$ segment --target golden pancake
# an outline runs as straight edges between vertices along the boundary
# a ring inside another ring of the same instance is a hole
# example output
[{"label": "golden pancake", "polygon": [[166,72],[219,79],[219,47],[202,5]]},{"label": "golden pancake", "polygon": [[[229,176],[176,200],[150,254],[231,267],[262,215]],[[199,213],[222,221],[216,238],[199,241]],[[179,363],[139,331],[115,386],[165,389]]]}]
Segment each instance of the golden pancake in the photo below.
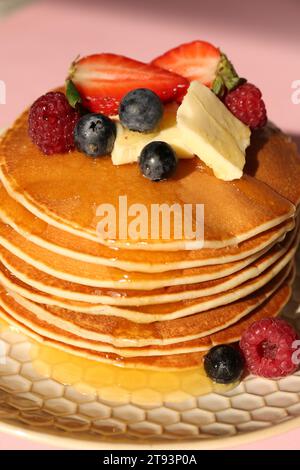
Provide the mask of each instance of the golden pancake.
[{"label": "golden pancake", "polygon": [[294,258],[296,251],[296,245],[287,252],[287,254],[274,263],[260,275],[258,275],[253,279],[246,281],[239,286],[228,290],[223,293],[187,300],[162,304],[128,308],[122,307],[103,306],[97,315],[113,315],[131,319],[139,323],[146,323],[183,318],[193,314],[203,312],[210,309],[229,304],[237,300],[254,293],[261,287],[271,280]]},{"label": "golden pancake", "polygon": [[[47,297],[47,303],[69,308],[74,306],[68,302],[70,301],[75,302],[75,310],[80,311],[90,311],[90,304],[99,304],[95,306],[101,308],[101,302],[113,305],[135,305],[139,303],[139,294],[136,290],[131,303],[128,294],[132,291],[127,291],[127,294],[123,293],[112,292],[104,289],[97,289],[86,286],[59,280],[56,277],[50,276],[36,269],[19,258],[13,255],[2,247],[0,247],[0,260],[3,264],[5,269],[2,276],[5,285],[14,290],[27,297],[26,292],[30,291],[29,298],[38,302],[45,303],[44,293]],[[170,287],[164,291],[170,293]],[[63,302],[67,300],[67,305]],[[145,319],[141,321],[149,321]],[[152,303],[154,301],[145,303]]]},{"label": "golden pancake", "polygon": [[[240,285],[244,282],[259,275],[281,257],[288,248],[287,240],[285,240],[283,246],[275,245],[273,249],[268,251],[252,264],[237,273],[218,280],[208,281],[197,284],[178,286],[154,290],[150,292],[144,291],[107,291],[107,295],[99,295],[98,300],[98,304],[63,299],[40,291],[24,283],[8,271],[3,264],[0,263],[0,281],[6,289],[14,291],[24,297],[39,303],[46,303],[81,312],[99,314],[109,311],[112,305],[130,306],[153,305],[179,301],[214,295],[236,287]],[[117,311],[116,315],[128,318],[126,309]],[[143,321],[147,322],[146,317]]]},{"label": "golden pancake", "polygon": [[[157,184],[147,180],[140,173],[137,164],[117,166],[112,165],[111,158],[92,159],[76,151],[63,155],[44,156],[29,138],[27,126],[28,112],[25,112],[5,135],[0,144],[0,169],[3,183],[9,194],[39,218],[62,229],[93,240],[101,240],[96,230],[97,223],[96,208],[103,203],[118,208],[119,196],[126,195],[128,206],[134,203],[143,203],[150,215],[152,204],[178,204],[182,207],[186,204],[205,204],[205,248],[217,248],[237,244],[277,225],[295,214],[295,206],[282,197],[269,186],[246,174],[239,181],[227,182],[215,178],[210,170],[197,158],[181,160],[175,177]],[[200,245],[198,240],[151,240],[149,233],[147,239],[138,241],[126,240],[110,240],[126,248],[142,249],[191,249]],[[263,149],[253,156],[258,161],[261,157]],[[288,165],[289,155],[288,147],[284,162]],[[299,182],[296,174],[292,186],[297,186]],[[271,165],[269,172],[277,171]]]},{"label": "golden pancake", "polygon": [[242,260],[220,265],[204,266],[196,268],[191,268],[160,273],[156,273],[154,277],[152,273],[126,272],[115,268],[87,263],[57,254],[54,256],[52,252],[38,246],[16,233],[11,227],[0,222],[0,243],[4,248],[20,258],[37,269],[60,279],[92,287],[103,287],[115,289],[129,289],[150,290],[160,288],[167,286],[174,286],[192,284],[209,280],[219,279],[237,272],[247,266],[258,258],[262,253],[257,253],[249,257]]},{"label": "golden pancake", "polygon": [[294,220],[290,219],[241,243],[218,249],[203,248],[199,250],[148,252],[129,250],[112,249],[94,241],[79,237],[48,224],[34,215],[10,196],[0,182],[0,199],[3,203],[0,207],[0,220],[9,225],[21,235],[41,247],[62,255],[85,262],[94,263],[113,267],[127,271],[134,271],[152,273],[224,263],[240,260],[259,252],[272,244],[294,227]]},{"label": "golden pancake", "polygon": [[[173,320],[159,321],[146,324],[137,323],[126,319],[112,316],[105,316],[97,317],[68,310],[34,303],[11,292],[8,294],[2,289],[0,304],[3,309],[31,328],[35,330],[34,323],[39,322],[44,329],[43,336],[46,330],[50,336],[55,327],[65,334],[64,342],[70,342],[75,334],[81,340],[104,342],[116,347],[139,348],[152,345],[167,345],[199,338],[211,334],[235,323],[263,303],[284,281],[287,277],[293,264],[290,264],[280,271],[278,275],[273,278],[256,292],[255,296],[251,295],[225,306]],[[104,347],[98,344],[98,348]]]},{"label": "golden pancake", "polygon": [[[56,318],[50,324],[56,327],[55,332],[52,328],[46,327],[50,325],[46,320],[47,314],[40,311],[41,315],[35,315],[34,310],[29,302],[22,302],[22,299],[13,296],[13,299],[17,302],[18,306],[12,301],[1,300],[1,306],[11,314],[13,312],[13,317],[21,321],[25,319],[25,324],[30,327],[35,331],[46,336],[49,335],[53,339],[59,339],[73,345],[94,350],[100,352],[111,352],[125,357],[144,356],[152,356],[174,354],[207,350],[216,342],[221,334],[221,331],[196,339],[163,345],[154,345],[142,347],[122,347],[117,348],[108,343],[97,341],[88,337],[84,330],[79,328],[63,329],[64,323]],[[252,312],[245,316],[235,324],[222,330],[223,333],[222,338],[227,338],[225,342],[232,342],[236,340],[232,333],[236,334],[244,330],[244,325],[247,325],[257,317],[262,315],[260,310],[264,310],[265,304],[281,287],[279,282],[276,286],[264,293],[267,300],[262,301],[261,305],[254,309],[252,307]],[[32,323],[28,317],[28,311],[37,317]],[[288,284],[293,279],[290,273]],[[274,316],[279,312],[273,311]],[[280,281],[283,285],[283,277]]]},{"label": "golden pancake", "polygon": [[[205,353],[204,351],[199,352],[154,356],[140,356],[129,358],[122,357],[112,353],[102,353],[70,345],[38,334],[28,327],[18,322],[15,318],[10,316],[6,311],[0,309],[0,316],[10,323],[16,326],[22,330],[29,336],[47,345],[51,345],[68,352],[81,356],[103,362],[112,363],[120,366],[137,367],[145,369],[162,369],[176,370],[186,368],[199,367],[202,363]],[[256,319],[277,315],[287,302],[291,294],[291,287],[285,283],[264,305],[262,309],[254,314]],[[212,344],[219,344],[221,341],[226,343],[226,330],[223,330],[223,336],[214,335]],[[230,336],[237,340],[243,330],[238,323]],[[252,323],[253,317],[248,320],[247,326]]]},{"label": "golden pancake", "polygon": [[[115,315],[141,322],[148,322],[174,318],[189,315],[195,311],[200,311],[227,303],[238,297],[248,294],[261,286],[260,282],[268,282],[272,275],[276,275],[279,270],[294,256],[297,232],[294,229],[281,244],[277,244],[249,266],[238,272],[237,274],[229,276],[218,281],[208,281],[190,286],[179,286],[177,293],[174,289],[171,293],[166,294],[163,289],[154,291],[152,296],[155,306],[151,300],[151,296],[146,297],[146,301],[141,302],[145,292],[135,292],[135,296],[130,299],[135,301],[137,305],[145,305],[147,307],[126,309],[117,308],[109,305],[84,305],[84,310],[77,308],[75,310],[98,314]],[[12,285],[11,289],[14,290],[14,280],[6,277],[4,272],[2,275],[5,287]],[[259,275],[276,263],[278,262],[274,268],[268,270],[268,273],[260,278]],[[122,297],[118,297],[119,305],[123,306]],[[4,252],[4,248],[0,248],[0,252]],[[253,281],[247,283],[251,278]],[[55,305],[55,301],[50,303]],[[167,301],[169,305],[164,305]],[[281,258],[285,259],[279,262]]]},{"label": "golden pancake", "polygon": [[[103,305],[93,310],[89,305],[89,310],[81,313],[88,313],[97,316],[101,315],[108,316],[117,316],[141,323],[148,323],[176,319],[228,304],[249,295],[267,283],[274,277],[293,259],[298,243],[292,235],[288,239],[283,246],[279,244],[275,246],[273,250],[255,264],[252,268],[252,279],[246,280],[239,286],[218,294],[206,296],[202,291],[202,296],[194,299],[184,300],[162,304],[152,305],[140,307],[122,308],[115,307],[108,305]],[[16,292],[14,288],[14,284],[12,282],[12,291]],[[210,281],[205,284],[210,286]],[[66,307],[70,309],[70,304]],[[24,297],[28,298],[28,295]]]}]

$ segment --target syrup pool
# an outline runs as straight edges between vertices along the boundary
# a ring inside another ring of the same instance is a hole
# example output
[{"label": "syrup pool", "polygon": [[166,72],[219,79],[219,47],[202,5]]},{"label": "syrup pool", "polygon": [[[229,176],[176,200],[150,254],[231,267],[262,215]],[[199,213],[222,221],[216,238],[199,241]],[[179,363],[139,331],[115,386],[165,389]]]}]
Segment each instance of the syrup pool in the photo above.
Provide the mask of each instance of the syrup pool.
[{"label": "syrup pool", "polygon": [[[50,378],[64,385],[69,386],[84,394],[97,394],[100,399],[118,402],[122,402],[134,394],[134,399],[136,403],[150,406],[161,400],[176,402],[184,401],[187,395],[199,396],[212,392],[225,392],[230,390],[238,384],[223,385],[214,383],[207,377],[203,368],[196,368],[178,371],[160,371],[141,369],[125,368],[121,366],[107,364],[84,358],[45,345],[27,337],[30,347],[30,354],[32,366],[35,371],[42,378]],[[16,336],[23,335],[19,328],[0,319],[0,338],[8,329]]]}]

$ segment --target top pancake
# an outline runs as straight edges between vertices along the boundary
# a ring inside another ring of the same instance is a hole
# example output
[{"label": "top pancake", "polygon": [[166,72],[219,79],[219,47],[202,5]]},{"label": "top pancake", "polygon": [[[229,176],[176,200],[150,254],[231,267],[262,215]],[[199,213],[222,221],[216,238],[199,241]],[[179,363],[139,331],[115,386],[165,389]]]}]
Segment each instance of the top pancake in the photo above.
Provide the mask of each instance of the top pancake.
[{"label": "top pancake", "polygon": [[[18,120],[13,127],[7,132],[0,145],[1,171],[2,181],[10,195],[33,213],[43,220],[64,230],[92,240],[99,240],[96,230],[97,221],[96,208],[103,203],[118,207],[119,196],[127,195],[128,204],[141,203],[147,207],[149,214],[151,204],[200,204],[205,204],[205,248],[219,248],[243,241],[275,226],[293,215],[300,195],[300,161],[293,146],[278,132],[271,132],[268,136],[268,152],[264,152],[265,144],[265,137],[255,146],[249,154],[249,171],[240,180],[225,182],[214,177],[211,171],[197,158],[180,161],[175,177],[159,183],[154,183],[142,177],[137,164],[113,166],[109,156],[97,159],[92,159],[76,151],[62,155],[44,156],[29,138],[27,126],[28,113],[26,112]],[[196,240],[151,240],[149,235],[146,241],[114,240],[114,245],[137,249],[160,249],[164,250],[191,249],[200,245]],[[277,163],[273,165],[269,155],[276,154],[279,141],[286,150],[274,159]],[[279,172],[283,166],[288,177],[288,191],[286,181]],[[259,174],[260,182],[256,177],[256,168]],[[284,157],[284,163],[280,160]]]}]

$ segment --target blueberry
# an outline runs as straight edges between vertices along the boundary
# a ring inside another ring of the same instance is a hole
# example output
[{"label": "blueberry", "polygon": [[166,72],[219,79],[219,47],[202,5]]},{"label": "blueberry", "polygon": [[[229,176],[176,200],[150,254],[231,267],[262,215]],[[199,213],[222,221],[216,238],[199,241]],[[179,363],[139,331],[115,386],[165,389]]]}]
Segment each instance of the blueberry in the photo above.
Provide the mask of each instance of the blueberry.
[{"label": "blueberry", "polygon": [[114,122],[106,116],[102,114],[97,114],[92,113],[82,116],[77,123],[74,130],[74,136],[75,144],[78,150],[81,151],[90,156],[95,157],[106,155],[112,151],[116,137],[116,127]]},{"label": "blueberry", "polygon": [[119,114],[120,120],[123,126],[133,131],[145,132],[154,130],[161,120],[163,113],[163,105],[158,95],[149,89],[144,88],[140,88],[129,92],[122,100],[119,107]]},{"label": "blueberry", "polygon": [[228,384],[234,382],[239,379],[242,374],[244,366],[244,361],[240,351],[229,345],[219,345],[212,348],[204,358],[204,367],[207,375],[214,381],[218,383]]},{"label": "blueberry", "polygon": [[177,164],[177,159],[176,154],[170,145],[165,142],[155,141],[151,142],[144,147],[139,158],[139,165],[143,175],[149,179],[153,181],[159,181],[167,178],[173,174],[176,168]]}]

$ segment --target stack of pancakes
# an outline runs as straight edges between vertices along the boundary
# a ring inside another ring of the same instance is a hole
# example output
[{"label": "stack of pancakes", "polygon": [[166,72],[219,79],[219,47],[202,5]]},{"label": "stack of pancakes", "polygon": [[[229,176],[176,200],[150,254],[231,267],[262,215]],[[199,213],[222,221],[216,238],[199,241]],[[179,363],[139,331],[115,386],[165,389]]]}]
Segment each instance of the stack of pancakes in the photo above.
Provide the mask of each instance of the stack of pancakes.
[{"label": "stack of pancakes", "polygon": [[[237,341],[246,327],[258,318],[277,316],[289,299],[298,239],[297,208],[300,202],[300,159],[295,145],[277,129],[270,127],[253,134],[243,178],[230,182],[221,181],[197,158],[180,161],[175,178],[155,184],[141,176],[137,164],[113,166],[110,157],[92,159],[76,151],[63,155],[44,156],[29,139],[27,127],[28,114],[24,113],[3,138],[0,145],[1,170],[0,205],[0,315],[36,339],[78,355],[131,367],[167,368],[176,369],[200,366],[205,354],[213,345]],[[96,230],[97,222],[96,209],[101,203],[117,205],[121,195],[127,195],[128,204],[141,203],[150,208],[150,204],[204,204],[205,217],[203,249],[195,240],[104,240],[100,240]]]}]

